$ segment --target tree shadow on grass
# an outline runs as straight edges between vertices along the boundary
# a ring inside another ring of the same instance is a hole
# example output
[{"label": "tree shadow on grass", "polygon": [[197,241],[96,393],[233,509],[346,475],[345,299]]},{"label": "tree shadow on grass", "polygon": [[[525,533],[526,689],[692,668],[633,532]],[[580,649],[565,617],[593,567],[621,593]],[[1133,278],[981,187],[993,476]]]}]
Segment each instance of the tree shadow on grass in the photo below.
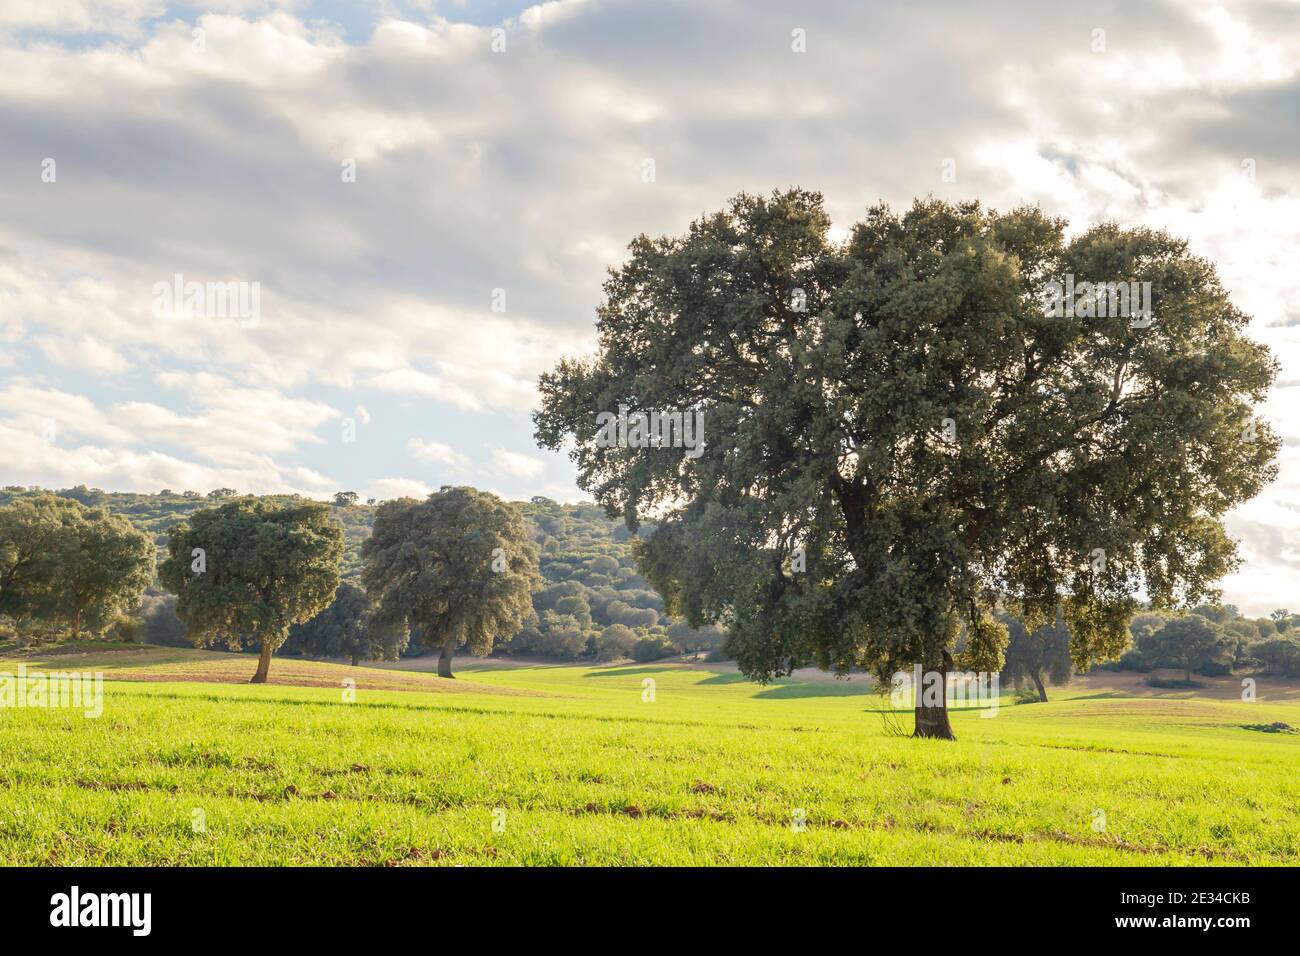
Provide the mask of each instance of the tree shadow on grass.
[{"label": "tree shadow on grass", "polygon": [[866,696],[875,694],[871,687],[839,684],[801,682],[780,683],[773,682],[754,695],[756,699],[792,699]]},{"label": "tree shadow on grass", "polygon": [[741,674],[736,672],[716,672],[714,675],[697,682],[701,685],[707,685],[722,684],[726,685],[740,683],[753,683]]},{"label": "tree shadow on grass", "polygon": [[191,648],[176,648],[159,645],[107,642],[78,641],[57,645],[39,645],[15,650],[2,656],[5,663],[24,663],[30,671],[69,669],[74,663],[79,668],[100,667],[112,670],[152,667],[160,665],[191,664],[217,659],[209,655],[221,654],[221,659],[256,661],[256,655],[246,655],[235,652],[206,652],[206,656],[196,656]]},{"label": "tree shadow on grass", "polygon": [[698,682],[699,686],[749,684],[757,689],[755,699],[787,699],[860,696],[874,693],[872,687],[861,683],[857,684],[803,681],[799,680],[779,679],[765,685],[750,680],[741,674],[733,672],[720,672]]},{"label": "tree shadow on grass", "polygon": [[631,667],[614,666],[584,674],[584,678],[618,677],[647,675],[676,674],[682,673],[681,669],[659,666],[648,665]]}]

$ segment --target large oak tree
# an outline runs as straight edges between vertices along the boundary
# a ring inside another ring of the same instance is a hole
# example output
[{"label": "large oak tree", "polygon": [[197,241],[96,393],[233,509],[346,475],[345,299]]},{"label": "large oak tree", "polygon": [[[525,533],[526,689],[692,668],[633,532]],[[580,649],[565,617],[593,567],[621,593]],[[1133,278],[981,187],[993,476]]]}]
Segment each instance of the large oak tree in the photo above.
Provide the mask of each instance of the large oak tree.
[{"label": "large oak tree", "polygon": [[362,544],[362,581],[375,609],[374,616],[378,625],[404,624],[420,629],[425,642],[441,646],[438,674],[452,678],[451,663],[455,650],[464,645],[475,655],[489,654],[497,637],[508,638],[514,635],[532,615],[531,593],[541,588],[537,548],[531,537],[529,525],[517,507],[473,488],[448,486],[421,501],[405,498],[382,503],[376,510],[372,535]]},{"label": "large oak tree", "polygon": [[[1078,669],[1122,652],[1137,594],[1162,607],[1201,600],[1237,558],[1219,519],[1273,478],[1278,439],[1253,413],[1277,372],[1269,352],[1243,335],[1248,317],[1233,306],[1210,264],[1164,233],[1103,223],[1067,240],[1064,222],[1027,207],[1000,214],[974,204],[919,200],[904,215],[873,207],[843,243],[832,242],[820,195],[796,189],[766,197],[743,195],[677,237],[635,238],[627,261],[606,282],[595,357],[563,361],[542,379],[536,438],[553,450],[571,441],[581,486],[632,529],[649,516],[657,526],[640,547],[642,570],[691,625],[726,622],[729,647],[745,674],[763,681],[810,663],[842,673],[863,667],[883,682],[918,663],[929,672],[998,670],[1007,633],[991,614],[1001,603],[1036,628],[1062,610]],[[623,405],[633,412],[703,411],[705,450],[611,445],[596,418]],[[1081,305],[1054,316],[1044,305],[1046,282],[1151,282],[1151,319]],[[914,714],[917,735],[951,737],[946,706],[919,706]]]},{"label": "large oak tree", "polygon": [[259,662],[251,683],[265,683],[272,654],[286,639],[291,625],[309,620],[331,604],[340,581],[339,565],[344,549],[343,530],[331,518],[329,505],[312,501],[290,502],[239,496],[213,508],[198,511],[171,530],[167,556],[158,573],[164,586],[177,595],[176,613],[185,624],[188,636],[201,646],[222,639],[235,650],[248,643],[260,647]]}]

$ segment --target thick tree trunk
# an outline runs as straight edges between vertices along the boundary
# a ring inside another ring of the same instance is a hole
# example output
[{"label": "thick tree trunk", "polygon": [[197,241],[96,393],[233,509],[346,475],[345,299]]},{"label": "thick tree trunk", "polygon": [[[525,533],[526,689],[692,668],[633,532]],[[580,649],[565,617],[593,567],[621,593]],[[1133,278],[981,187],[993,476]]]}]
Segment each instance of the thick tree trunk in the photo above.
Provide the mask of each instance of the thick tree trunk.
[{"label": "thick tree trunk", "polygon": [[272,648],[269,642],[263,640],[261,647],[258,666],[255,674],[250,681],[250,683],[265,683],[267,680],[272,652]]},{"label": "thick tree trunk", "polygon": [[455,634],[448,636],[444,641],[438,664],[438,676],[446,678],[453,678],[451,667],[452,659],[457,641]]},{"label": "thick tree trunk", "polygon": [[943,666],[937,673],[939,677],[939,690],[927,692],[927,687],[931,687],[931,675],[937,671],[923,672],[915,703],[915,729],[911,735],[915,737],[933,737],[940,740],[957,740],[957,735],[953,733],[953,724],[948,723],[948,671],[953,667],[953,660],[945,649]]},{"label": "thick tree trunk", "polygon": [[1040,702],[1047,702],[1048,699],[1043,681],[1039,672],[1035,670],[1030,672],[1039,697]]},{"label": "thick tree trunk", "polygon": [[1185,668],[1185,682],[1190,684],[1191,680],[1191,672],[1190,668]]},{"label": "thick tree trunk", "polygon": [[358,666],[358,656],[356,652],[353,652],[351,656],[351,662],[352,666]]},{"label": "thick tree trunk", "polygon": [[950,724],[945,699],[944,706],[919,706],[915,708],[915,724],[913,736],[919,738],[956,739]]},{"label": "thick tree trunk", "polygon": [[947,707],[946,693],[947,689],[946,678],[951,659],[945,651],[944,656],[944,665],[938,673],[941,684],[937,695],[932,691],[929,696],[936,699],[926,700],[927,675],[923,673],[921,686],[916,689],[914,717],[914,737],[955,740],[955,736],[950,725]]}]

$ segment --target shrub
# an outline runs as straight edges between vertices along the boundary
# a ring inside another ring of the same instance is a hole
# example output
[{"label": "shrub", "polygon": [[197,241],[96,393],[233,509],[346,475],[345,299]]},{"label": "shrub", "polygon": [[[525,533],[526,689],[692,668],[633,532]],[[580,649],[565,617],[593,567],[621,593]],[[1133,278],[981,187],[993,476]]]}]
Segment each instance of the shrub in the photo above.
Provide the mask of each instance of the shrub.
[{"label": "shrub", "polygon": [[127,614],[119,614],[104,630],[103,634],[108,640],[129,643],[142,643],[146,632],[145,624],[140,618]]},{"label": "shrub", "polygon": [[184,624],[175,613],[176,596],[168,594],[146,594],[142,601],[140,614],[144,630],[143,641],[148,644],[174,647],[187,647],[194,645],[186,636]]},{"label": "shrub", "polygon": [[596,642],[596,655],[599,660],[606,661],[626,658],[632,655],[638,640],[636,632],[627,626],[620,624],[612,624],[602,630]]},{"label": "shrub", "polygon": [[685,653],[698,654],[702,652],[710,653],[720,650],[725,639],[725,632],[715,625],[708,625],[701,629],[695,629],[683,621],[670,625],[666,630],[667,637]]},{"label": "shrub", "polygon": [[1269,673],[1289,677],[1300,677],[1300,642],[1286,638],[1274,638],[1251,645],[1250,655],[1264,666]]},{"label": "shrub", "polygon": [[644,637],[636,642],[632,654],[635,661],[642,662],[650,662],[675,655],[678,651],[671,643],[661,637]]},{"label": "shrub", "polygon": [[1165,689],[1193,689],[1205,687],[1203,683],[1188,679],[1170,679],[1151,676],[1145,682],[1146,685],[1154,688]]},{"label": "shrub", "polygon": [[1126,671],[1148,672],[1153,668],[1144,658],[1141,651],[1135,648],[1124,653],[1115,664],[1115,670]]}]

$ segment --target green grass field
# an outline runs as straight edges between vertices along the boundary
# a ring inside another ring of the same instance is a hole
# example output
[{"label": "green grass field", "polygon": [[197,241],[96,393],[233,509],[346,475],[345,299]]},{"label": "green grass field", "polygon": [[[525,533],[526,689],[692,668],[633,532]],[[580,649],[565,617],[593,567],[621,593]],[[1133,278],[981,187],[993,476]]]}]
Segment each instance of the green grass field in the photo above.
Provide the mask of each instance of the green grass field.
[{"label": "green grass field", "polygon": [[[0,659],[0,668],[105,670],[104,713],[97,719],[60,709],[0,709],[0,864],[341,864],[345,865],[562,864],[1294,864],[1300,855],[1300,736],[1246,729],[1278,720],[1300,726],[1300,701],[1240,703],[1183,695],[1139,697],[1084,684],[1058,689],[1051,704],[1016,705],[1008,695],[995,718],[970,710],[953,714],[957,743],[891,737],[879,712],[888,703],[858,685],[792,680],[761,688],[727,672],[683,665],[461,667],[458,682],[405,672],[275,660],[271,676],[302,670],[322,687],[229,684],[252,671],[252,659],[187,651],[109,651]],[[347,703],[337,681],[353,674],[357,699]],[[655,681],[654,702],[643,701],[645,678]]]}]

